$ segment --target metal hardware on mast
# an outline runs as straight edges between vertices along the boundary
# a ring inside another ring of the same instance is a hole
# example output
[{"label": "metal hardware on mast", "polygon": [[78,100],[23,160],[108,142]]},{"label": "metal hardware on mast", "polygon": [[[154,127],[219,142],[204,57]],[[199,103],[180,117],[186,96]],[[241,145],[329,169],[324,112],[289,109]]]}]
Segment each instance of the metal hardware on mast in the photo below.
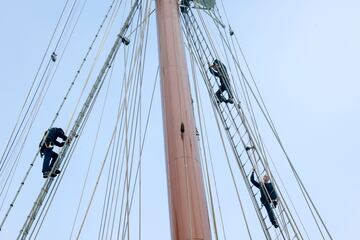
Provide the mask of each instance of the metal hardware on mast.
[{"label": "metal hardware on mast", "polygon": [[191,105],[190,87],[188,77],[188,73],[185,60],[185,54],[181,32],[179,11],[178,7],[177,0],[156,0],[157,14],[157,21],[160,65],[164,130],[164,137],[165,143],[169,201],[172,240],[195,239],[211,240],[211,233],[204,186],[199,158],[198,143],[196,139],[196,133],[194,116]]},{"label": "metal hardware on mast", "polygon": [[[125,34],[129,27],[130,23],[134,16],[139,4],[142,0],[138,0],[134,2],[134,3],[123,25],[109,54],[85,102],[70,132],[67,142],[61,150],[56,164],[49,175],[56,169],[61,165],[61,163],[70,147],[70,143],[76,136],[79,128],[81,124],[85,117],[91,103],[94,99],[95,94],[103,79],[107,70],[111,65],[124,38]],[[45,182],[25,222],[17,238],[17,240],[21,239],[22,240],[26,239],[28,233],[38,213],[54,179],[54,178],[49,177]]]}]

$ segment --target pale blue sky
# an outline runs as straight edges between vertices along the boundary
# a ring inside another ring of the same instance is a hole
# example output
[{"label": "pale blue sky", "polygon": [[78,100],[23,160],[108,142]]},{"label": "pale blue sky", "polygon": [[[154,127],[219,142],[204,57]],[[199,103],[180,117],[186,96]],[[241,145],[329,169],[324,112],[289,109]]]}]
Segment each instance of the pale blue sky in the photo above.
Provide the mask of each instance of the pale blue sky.
[{"label": "pale blue sky", "polygon": [[[360,166],[358,153],[360,129],[360,82],[360,44],[360,2],[353,0],[337,1],[333,0],[297,1],[223,0],[232,27],[239,39],[253,73],[282,139],[310,194],[317,205],[334,239],[356,239],[360,212],[358,201],[360,197],[360,185],[357,175]],[[0,108],[3,114],[0,120],[0,146],[1,152],[7,141],[56,21],[64,1],[1,1],[0,14],[0,51],[1,81]],[[110,2],[88,1],[79,28],[50,89],[43,108],[31,132],[15,178],[14,188],[18,187],[20,180],[32,157],[44,129],[51,119],[80,62]],[[158,90],[149,135],[149,140],[145,152],[149,157],[144,163],[144,196],[149,196],[144,202],[143,239],[168,239],[169,229],[168,224],[165,169],[162,144],[153,144],[162,142],[161,109]],[[87,165],[82,162],[89,157],[88,143],[84,142],[74,157],[74,164],[64,179],[39,240],[50,234],[56,234],[52,239],[65,239],[69,237],[69,227],[72,223],[73,216],[66,212],[74,212],[77,192],[81,190],[82,181],[76,181],[83,176]],[[0,239],[14,239],[21,227],[43,181],[40,172],[41,160],[39,159],[31,173],[31,177],[9,219],[0,235]],[[228,239],[238,239],[236,233],[239,216],[226,209],[226,205],[223,212],[230,212],[228,221],[229,231]],[[149,59],[157,59],[156,30],[152,21],[149,48]],[[149,82],[153,81],[157,65],[154,61],[149,66]],[[116,26],[109,37],[108,43],[112,42],[119,26]],[[58,126],[67,125],[67,116],[59,119]],[[81,239],[93,239],[85,233]],[[89,141],[93,142],[94,136],[89,134]],[[228,187],[224,182],[222,187],[226,192]],[[75,99],[69,99],[71,104],[75,105]],[[77,86],[74,91],[79,92],[81,86]],[[156,220],[151,219],[151,214],[157,216]],[[224,196],[234,194],[229,190]],[[99,151],[96,159],[102,159]],[[105,148],[107,138],[102,144]],[[57,211],[64,208],[69,211]],[[68,114],[72,107],[67,107]]]}]

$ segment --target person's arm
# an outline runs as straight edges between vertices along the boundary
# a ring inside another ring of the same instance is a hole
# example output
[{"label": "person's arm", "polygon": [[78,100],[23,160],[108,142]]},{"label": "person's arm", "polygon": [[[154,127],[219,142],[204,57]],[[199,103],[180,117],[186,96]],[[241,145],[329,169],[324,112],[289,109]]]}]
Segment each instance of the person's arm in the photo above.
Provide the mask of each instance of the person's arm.
[{"label": "person's arm", "polygon": [[259,182],[257,182],[254,178],[254,172],[252,172],[251,177],[250,179],[252,184],[256,187],[260,189],[260,185]]},{"label": "person's arm", "polygon": [[62,147],[64,146],[65,142],[61,142],[61,143],[56,140],[55,139],[54,144],[55,146]]},{"label": "person's arm", "polygon": [[67,139],[67,137],[64,132],[61,128],[58,128],[57,136],[61,138],[62,139],[64,140],[62,141],[66,141]]},{"label": "person's arm", "polygon": [[41,157],[43,157],[44,156],[45,146],[44,144],[40,146],[40,148],[39,152]]},{"label": "person's arm", "polygon": [[219,77],[219,72],[214,69],[212,64],[209,68],[210,73],[215,76],[218,77]]},{"label": "person's arm", "polygon": [[272,183],[270,183],[271,185],[271,190],[270,197],[271,199],[276,201],[277,199],[277,194],[275,189]]}]

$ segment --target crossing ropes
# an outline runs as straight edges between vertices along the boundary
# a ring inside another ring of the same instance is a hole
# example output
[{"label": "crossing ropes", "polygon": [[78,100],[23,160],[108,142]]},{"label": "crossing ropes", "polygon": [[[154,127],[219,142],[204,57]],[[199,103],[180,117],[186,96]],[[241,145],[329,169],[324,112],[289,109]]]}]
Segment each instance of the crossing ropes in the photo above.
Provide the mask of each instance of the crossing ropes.
[{"label": "crossing ropes", "polygon": [[[73,139],[77,136],[80,126],[86,118],[89,109],[91,105],[96,99],[97,93],[100,89],[102,83],[107,72],[110,68],[112,63],[113,62],[121,44],[124,43],[124,37],[128,29],[138,7],[140,0],[135,1],[126,19],[106,60],[86,100],[71,130],[68,138],[67,143],[61,150],[56,164],[50,173],[50,174],[61,166],[61,164],[70,148],[70,144]],[[17,238],[18,239],[26,239],[28,233],[32,225],[53,182],[55,178],[48,178],[45,182],[23,226]]]},{"label": "crossing ropes", "polygon": [[[234,104],[218,102],[215,92],[220,86],[216,79],[209,74],[208,70],[209,66],[217,57],[213,54],[205,37],[190,7],[187,11],[182,11],[182,17],[189,46],[191,53],[195,56],[209,94],[214,105],[221,120],[231,146],[244,181],[251,198],[253,204],[258,218],[262,227],[266,239],[303,239],[302,236],[290,211],[280,194],[279,198],[280,200],[277,208],[272,207],[279,222],[279,230],[273,228],[267,224],[267,215],[265,207],[261,206],[256,197],[259,196],[259,190],[250,184],[249,178],[252,171],[254,170],[258,178],[265,174],[271,176],[271,173],[265,161],[261,150],[261,146],[256,140],[255,134],[251,128],[249,123],[242,108],[240,101],[235,97]],[[233,91],[230,85],[228,91]],[[279,189],[274,186],[279,194]]]}]

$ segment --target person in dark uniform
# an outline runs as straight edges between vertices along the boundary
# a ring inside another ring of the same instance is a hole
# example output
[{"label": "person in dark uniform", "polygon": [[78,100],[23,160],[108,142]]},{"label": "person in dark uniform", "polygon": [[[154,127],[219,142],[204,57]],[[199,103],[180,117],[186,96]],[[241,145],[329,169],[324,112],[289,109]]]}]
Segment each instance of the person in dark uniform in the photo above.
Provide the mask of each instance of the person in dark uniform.
[{"label": "person in dark uniform", "polygon": [[[229,77],[225,66],[220,60],[216,59],[215,59],[213,63],[209,68],[210,73],[216,77],[218,77],[220,81],[220,86],[216,93],[217,98],[220,103],[223,102],[232,104],[234,102],[232,92],[231,94]],[[225,90],[228,94],[228,99],[227,99],[222,95]]]},{"label": "person in dark uniform", "polygon": [[[51,128],[45,132],[44,137],[46,136],[45,140],[42,139],[39,145],[40,149],[40,153],[41,157],[44,157],[42,171],[44,179],[45,178],[47,178],[58,157],[58,154],[53,151],[53,146],[63,147],[67,138],[67,137],[64,132],[61,128],[57,128],[53,127],[55,128]],[[56,169],[55,172],[51,174],[51,177],[55,177],[56,175],[60,173],[60,170]],[[56,138],[60,138],[64,141],[62,142],[58,142]]]},{"label": "person in dark uniform", "polygon": [[260,190],[261,195],[260,200],[261,202],[264,206],[268,214],[270,221],[276,229],[277,227],[278,229],[278,224],[275,217],[273,210],[271,207],[272,202],[275,208],[277,205],[277,194],[272,184],[272,183],[269,182],[270,178],[268,175],[264,175],[263,178],[263,182],[259,183],[254,178],[254,171],[253,171],[250,179],[252,184]]},{"label": "person in dark uniform", "polygon": [[188,10],[190,6],[190,1],[192,0],[181,0],[179,5],[180,7],[181,12],[183,13],[187,13]]}]

